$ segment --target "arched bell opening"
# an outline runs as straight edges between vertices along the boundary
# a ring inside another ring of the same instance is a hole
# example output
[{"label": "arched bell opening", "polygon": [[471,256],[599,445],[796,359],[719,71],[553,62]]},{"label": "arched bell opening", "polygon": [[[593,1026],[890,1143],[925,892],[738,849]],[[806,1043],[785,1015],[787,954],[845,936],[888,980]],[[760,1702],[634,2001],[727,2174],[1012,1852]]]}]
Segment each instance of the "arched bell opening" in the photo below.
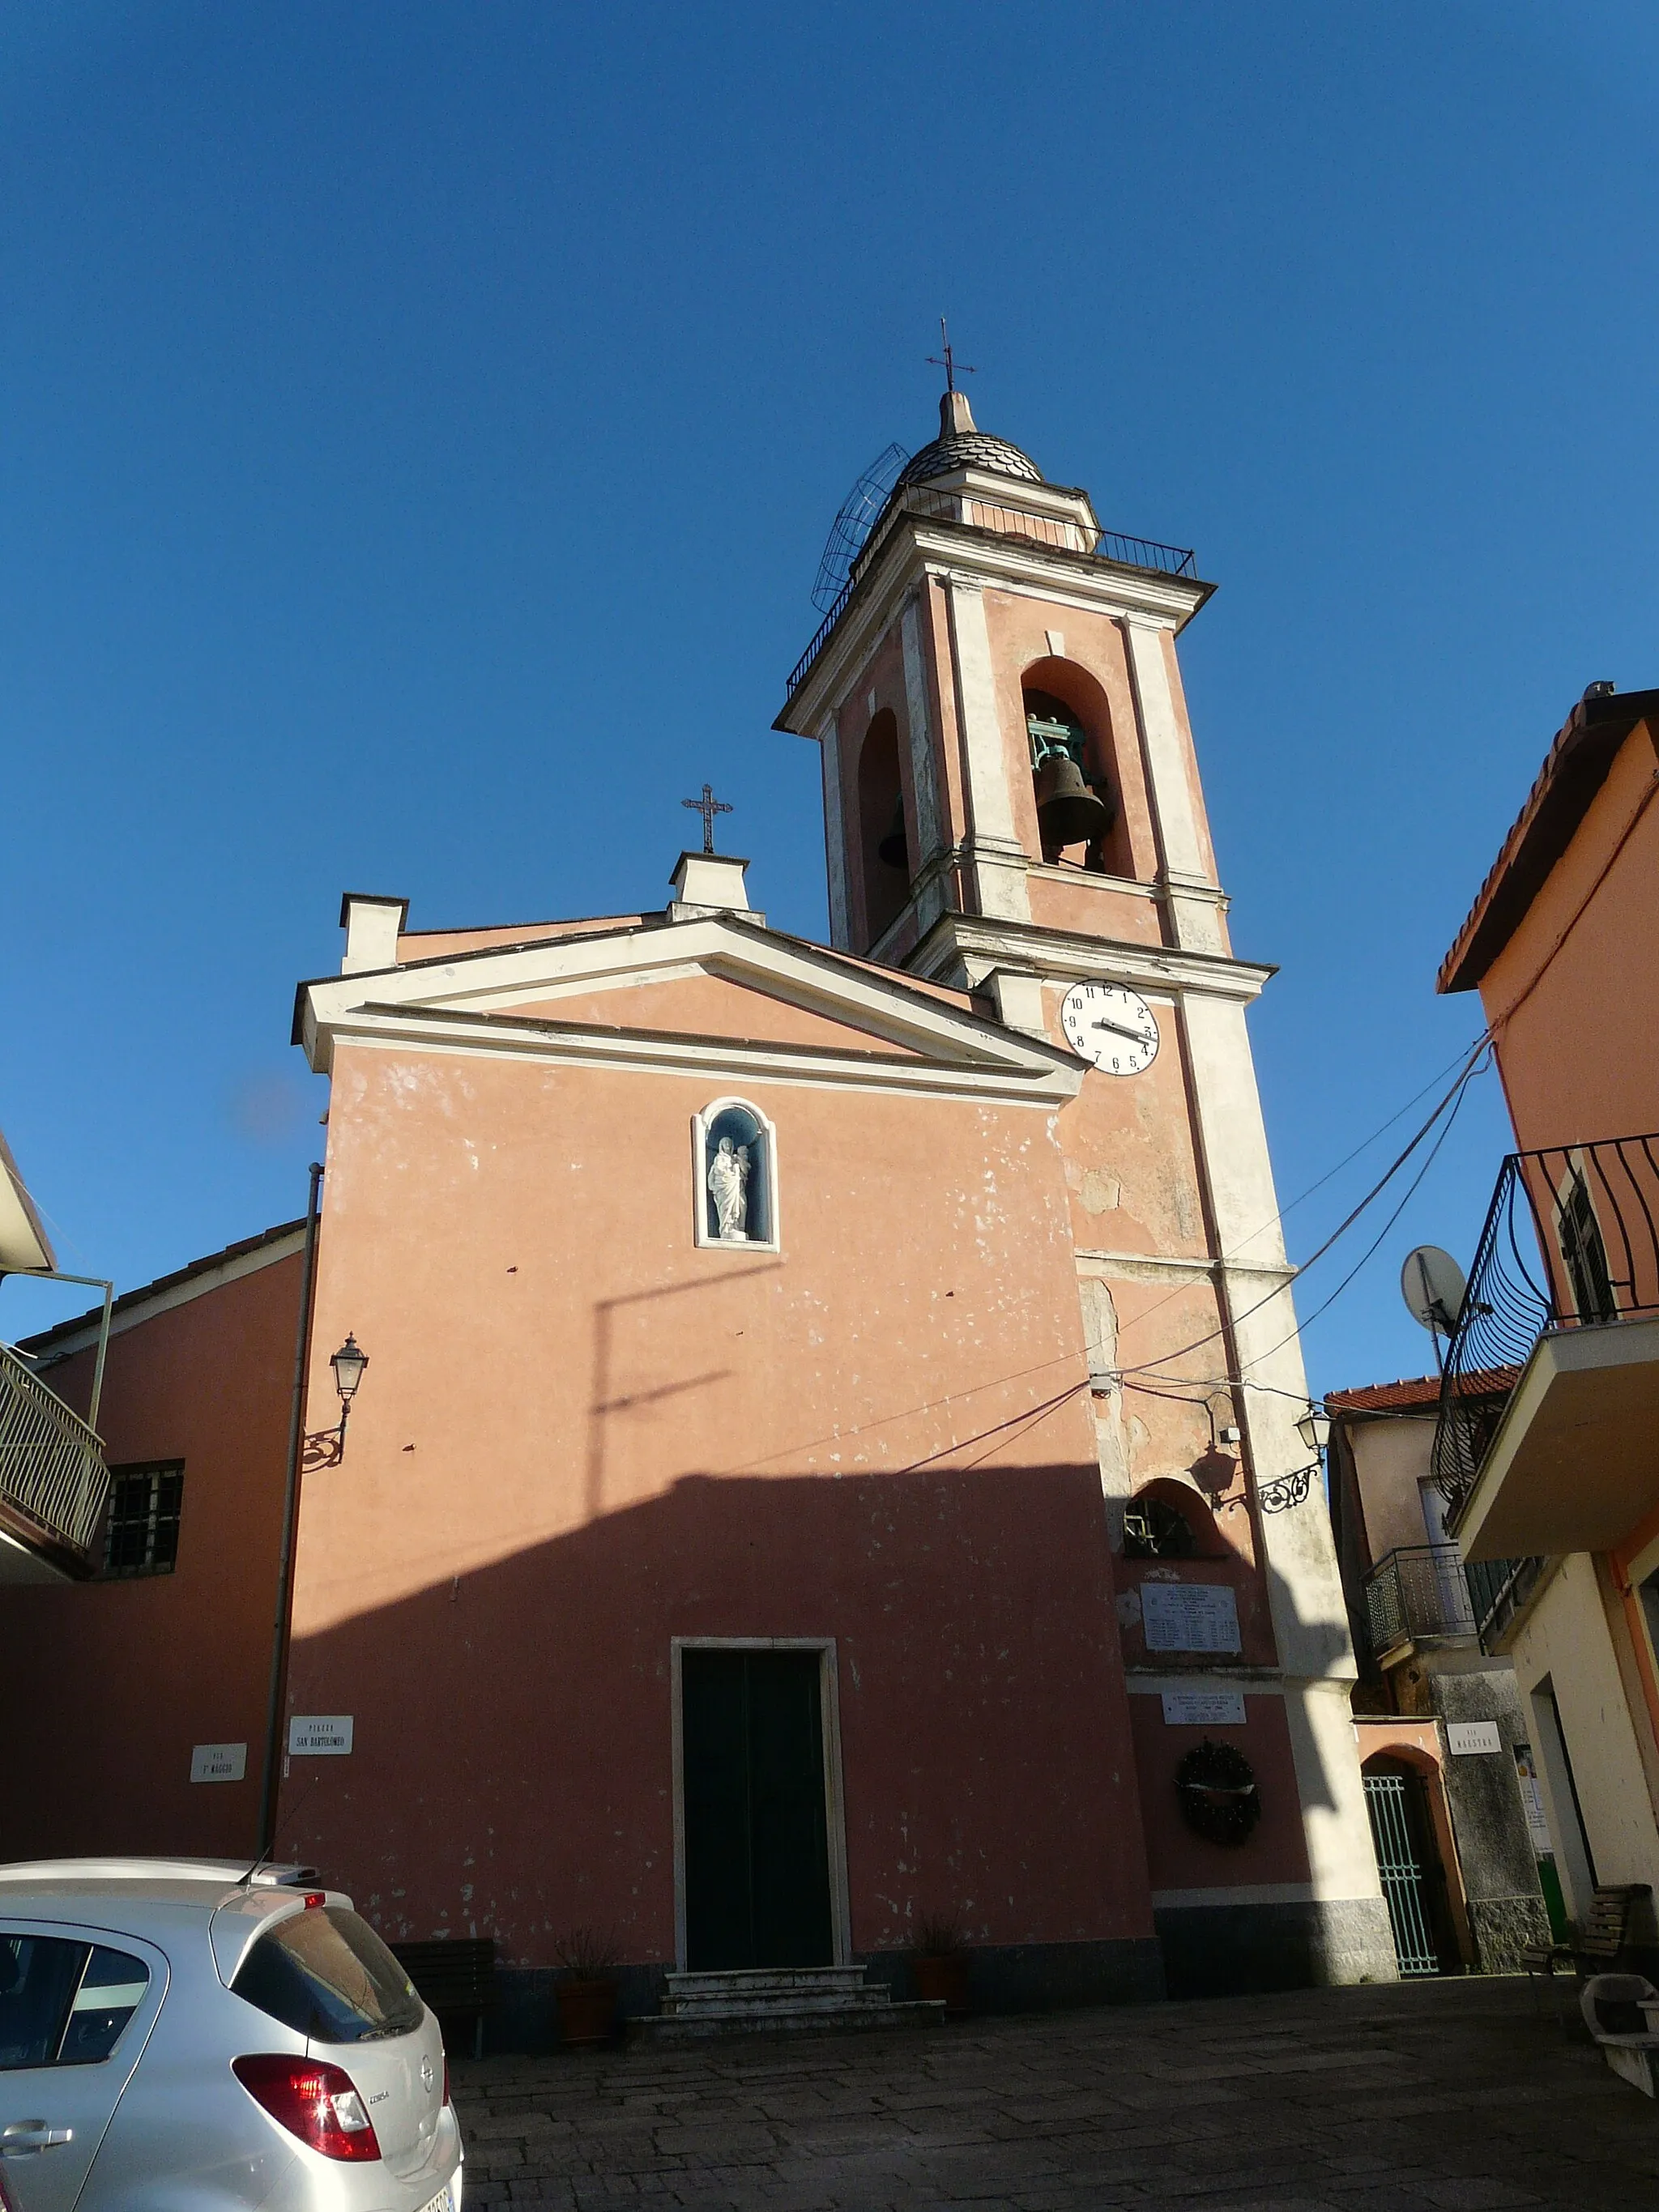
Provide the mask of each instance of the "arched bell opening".
[{"label": "arched bell opening", "polygon": [[866,948],[880,938],[902,910],[908,896],[911,872],[900,763],[897,723],[892,710],[883,708],[872,719],[859,756],[858,793],[860,857]]},{"label": "arched bell opening", "polygon": [[1036,663],[1022,675],[1022,693],[1039,838],[1045,862],[1079,864],[1093,872],[1130,878],[1133,870],[1123,821],[1109,707],[1101,685],[1077,664],[1052,658]]},{"label": "arched bell opening", "polygon": [[1125,1506],[1123,1546],[1125,1558],[1163,1559],[1225,1557],[1231,1552],[1205,1499],[1189,1486],[1172,1479],[1155,1478],[1133,1493]]}]

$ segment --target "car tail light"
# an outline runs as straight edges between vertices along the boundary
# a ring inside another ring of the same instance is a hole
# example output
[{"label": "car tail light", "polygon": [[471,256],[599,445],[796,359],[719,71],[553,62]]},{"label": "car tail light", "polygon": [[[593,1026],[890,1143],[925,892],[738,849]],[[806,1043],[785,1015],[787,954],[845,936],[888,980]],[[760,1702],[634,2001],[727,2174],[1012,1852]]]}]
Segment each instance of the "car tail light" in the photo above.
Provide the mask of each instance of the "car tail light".
[{"label": "car tail light", "polygon": [[379,2160],[381,2155],[375,2132],[358,2091],[345,2070],[335,2065],[296,2056],[244,2056],[233,2060],[233,2070],[244,2088],[275,2119],[310,2148],[336,2160]]}]

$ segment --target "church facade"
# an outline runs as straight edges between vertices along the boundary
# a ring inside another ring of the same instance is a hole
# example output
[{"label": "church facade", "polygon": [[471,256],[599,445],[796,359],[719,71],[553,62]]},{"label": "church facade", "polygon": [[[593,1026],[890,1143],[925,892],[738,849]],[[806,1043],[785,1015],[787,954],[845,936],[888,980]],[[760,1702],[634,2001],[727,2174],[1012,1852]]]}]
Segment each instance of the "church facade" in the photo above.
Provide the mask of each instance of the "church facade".
[{"label": "church facade", "polygon": [[[1103,542],[1086,495],[1055,487],[947,393],[939,439],[906,469],[778,719],[823,752],[831,946],[781,937],[750,907],[743,862],[688,854],[661,914],[434,936],[409,932],[400,903],[348,901],[345,974],[301,989],[296,1034],[332,1088],[314,1344],[355,1334],[375,1360],[339,1468],[307,1478],[297,1559],[289,1710],[355,1715],[350,1759],[291,1761],[283,1846],[353,1868],[401,1929],[504,1929],[532,1961],[563,1923],[605,1927],[629,1960],[707,1967],[902,1954],[926,1917],[955,1921],[1006,2000],[1200,1987],[1392,1972],[1347,1705],[1352,1665],[1325,1507],[1295,1424],[1307,1401],[1244,1015],[1269,972],[1231,953],[1175,648],[1207,589],[1159,550]],[[1230,1785],[1188,1759],[1207,1741],[1242,1759],[1249,1825],[1236,1841],[1203,1831]]]},{"label": "church facade", "polygon": [[1086,494],[1056,485],[946,393],[939,436],[906,467],[791,685],[778,725],[822,751],[831,943],[770,929],[739,859],[688,853],[659,912],[445,932],[410,930],[404,900],[349,896],[343,972],[301,986],[295,1037],[331,1088],[308,1354],[310,1431],[332,1398],[327,1355],[349,1334],[369,1357],[339,1452],[313,1451],[301,1482],[277,1800],[278,1850],[326,1867],[392,1939],[489,1933],[513,1970],[547,1970],[576,1930],[599,1931],[635,1973],[854,1963],[896,1980],[927,1921],[959,1929],[984,2002],[1023,2005],[1393,1976],[1347,1701],[1354,1668],[1321,1480],[1294,1425],[1308,1401],[1244,1018],[1271,971],[1232,953],[1181,684],[1176,640],[1209,593],[1177,553],[1103,536]]}]

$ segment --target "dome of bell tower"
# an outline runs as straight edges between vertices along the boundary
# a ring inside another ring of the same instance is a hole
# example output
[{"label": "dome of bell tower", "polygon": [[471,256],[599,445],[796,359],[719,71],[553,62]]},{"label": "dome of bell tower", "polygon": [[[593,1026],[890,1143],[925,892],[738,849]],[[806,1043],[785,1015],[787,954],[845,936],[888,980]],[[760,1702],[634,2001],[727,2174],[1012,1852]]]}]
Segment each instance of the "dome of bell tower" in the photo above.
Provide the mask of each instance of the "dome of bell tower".
[{"label": "dome of bell tower", "polygon": [[951,388],[940,398],[940,435],[911,459],[896,480],[899,488],[934,478],[967,466],[1033,483],[1044,482],[1040,470],[1023,451],[1008,441],[981,432],[975,427],[966,393]]}]

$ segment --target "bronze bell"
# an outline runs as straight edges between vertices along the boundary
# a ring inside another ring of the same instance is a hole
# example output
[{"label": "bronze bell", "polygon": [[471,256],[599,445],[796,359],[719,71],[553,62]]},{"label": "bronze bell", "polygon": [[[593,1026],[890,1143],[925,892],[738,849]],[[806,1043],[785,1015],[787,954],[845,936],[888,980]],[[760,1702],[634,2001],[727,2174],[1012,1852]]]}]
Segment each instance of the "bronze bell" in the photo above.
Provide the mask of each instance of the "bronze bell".
[{"label": "bronze bell", "polygon": [[890,867],[908,871],[908,842],[902,794],[896,805],[892,823],[888,832],[878,844],[878,854],[883,863]]},{"label": "bronze bell", "polygon": [[1066,754],[1048,754],[1038,768],[1036,784],[1036,811],[1042,842],[1046,851],[1080,843],[1091,843],[1105,833],[1111,821],[1111,811],[1088,785],[1078,763]]}]

